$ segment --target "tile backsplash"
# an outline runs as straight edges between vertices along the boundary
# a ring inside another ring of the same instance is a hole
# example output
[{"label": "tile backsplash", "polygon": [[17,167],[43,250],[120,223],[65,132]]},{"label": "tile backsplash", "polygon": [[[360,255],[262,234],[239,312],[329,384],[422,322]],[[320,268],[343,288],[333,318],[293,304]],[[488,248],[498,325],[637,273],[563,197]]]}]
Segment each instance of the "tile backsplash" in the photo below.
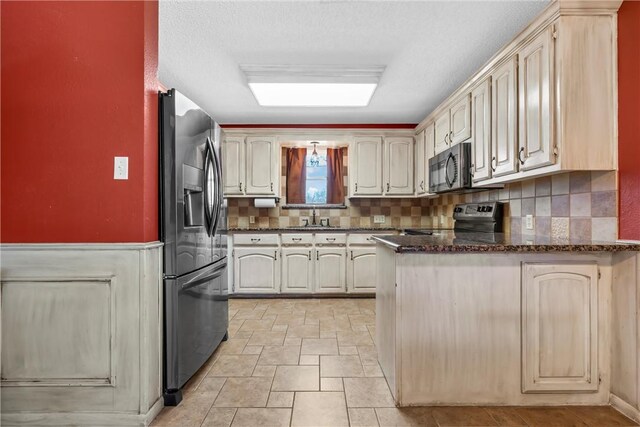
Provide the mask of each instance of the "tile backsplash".
[{"label": "tile backsplash", "polygon": [[[505,232],[513,234],[547,236],[552,240],[616,240],[617,234],[616,171],[603,172],[573,172],[538,178],[506,185],[504,189],[492,190],[463,194],[450,194],[431,199],[423,198],[385,199],[345,199],[346,209],[318,209],[318,218],[330,218],[330,224],[342,227],[432,227],[453,228],[452,212],[455,204],[467,202],[500,201],[507,203],[505,215]],[[303,225],[302,219],[311,217],[311,209],[282,209],[287,200],[283,197],[275,209],[258,209],[253,206],[253,199],[229,199],[229,228],[285,227]],[[373,224],[374,215],[385,215],[387,221],[383,224]],[[534,229],[526,229],[526,215],[533,215]],[[283,175],[281,193],[286,194]],[[249,216],[255,216],[255,223],[249,224]],[[343,164],[348,165],[346,152]],[[345,166],[345,186],[347,181]]]},{"label": "tile backsplash", "polygon": [[[617,235],[616,172],[573,172],[538,178],[506,185],[504,189],[479,192],[460,195],[445,195],[432,200],[428,213],[433,219],[433,226],[453,227],[452,212],[455,204],[466,202],[501,201],[507,203],[505,215],[505,231],[512,234],[548,236],[553,240],[579,240],[583,239],[604,240],[615,240]],[[534,230],[526,229],[526,215],[532,215],[534,220]]]}]

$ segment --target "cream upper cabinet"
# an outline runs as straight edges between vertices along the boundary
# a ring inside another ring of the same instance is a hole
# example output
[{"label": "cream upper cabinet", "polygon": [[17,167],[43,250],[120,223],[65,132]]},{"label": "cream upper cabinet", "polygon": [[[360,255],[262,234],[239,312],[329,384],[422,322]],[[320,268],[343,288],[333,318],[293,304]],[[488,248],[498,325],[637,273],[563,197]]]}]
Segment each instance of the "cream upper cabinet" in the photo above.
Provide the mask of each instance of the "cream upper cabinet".
[{"label": "cream upper cabinet", "polygon": [[552,113],[553,93],[551,72],[553,61],[553,27],[550,26],[519,50],[518,54],[519,112],[519,150],[518,155],[521,170],[527,170],[553,164],[555,160],[552,129]]},{"label": "cream upper cabinet", "polygon": [[425,175],[426,167],[426,154],[425,150],[426,148],[425,131],[423,130],[416,136],[415,149],[415,191],[418,196],[424,194],[427,190],[426,173]]},{"label": "cream upper cabinet", "polygon": [[244,194],[246,181],[245,180],[245,156],[244,151],[245,147],[244,136],[224,137],[222,144],[222,163],[224,190],[224,195],[240,195]]},{"label": "cream upper cabinet", "polygon": [[278,194],[278,150],[275,137],[263,137],[253,136],[246,138],[246,193],[254,195],[269,195],[274,196]]},{"label": "cream upper cabinet", "polygon": [[376,246],[361,248],[350,248],[348,252],[349,258],[347,265],[347,288],[350,293],[376,293]]},{"label": "cream upper cabinet", "polygon": [[450,117],[449,110],[447,110],[438,116],[435,122],[435,153],[437,154],[449,148],[450,144]]},{"label": "cream upper cabinet", "polygon": [[470,100],[470,94],[465,94],[456,101],[453,104],[450,109],[450,145],[452,145],[465,141],[471,137],[471,116],[470,109],[471,105]]},{"label": "cream upper cabinet", "polygon": [[257,247],[238,247],[234,249],[234,269],[233,273],[234,277],[233,287],[235,293],[276,293],[280,291],[280,261],[278,255],[279,247]]},{"label": "cream upper cabinet", "polygon": [[282,267],[282,274],[281,287],[282,293],[308,293],[312,292],[313,268],[312,254],[313,250],[311,246],[305,247],[283,247],[281,251]]},{"label": "cream upper cabinet", "polygon": [[495,177],[517,172],[517,160],[516,156],[517,146],[516,124],[517,120],[517,87],[516,83],[517,55],[508,60],[491,73],[491,153],[493,161],[493,176]]},{"label": "cream upper cabinet", "polygon": [[599,382],[598,371],[598,267],[596,263],[560,263],[548,264],[524,263],[522,269],[522,388],[523,392],[552,392],[597,391]]},{"label": "cream upper cabinet", "polygon": [[315,286],[314,291],[320,293],[345,292],[346,264],[346,248],[341,246],[337,247],[319,247],[315,249],[316,254],[315,269]]},{"label": "cream upper cabinet", "polygon": [[356,196],[379,196],[383,194],[382,174],[383,166],[383,145],[381,137],[355,137],[351,144],[349,152],[350,166],[349,171],[351,176],[350,179],[351,195]]},{"label": "cream upper cabinet", "polygon": [[414,193],[414,178],[413,174],[414,168],[414,161],[413,157],[414,145],[413,137],[389,137],[385,139],[385,162],[384,175],[385,179],[384,186],[385,195],[410,195]]},{"label": "cream upper cabinet", "polygon": [[444,111],[438,115],[435,121],[435,154],[439,153],[453,145],[468,140],[471,136],[471,95],[467,93],[457,99]]},{"label": "cream upper cabinet", "polygon": [[474,89],[471,94],[471,112],[472,114],[471,127],[474,137],[471,142],[472,155],[471,172],[474,183],[491,177],[492,168],[493,164],[491,150],[491,98],[490,81],[488,78]]},{"label": "cream upper cabinet", "polygon": [[426,154],[425,163],[425,186],[428,192],[430,187],[429,178],[430,180],[429,167],[429,160],[435,156],[435,124],[431,123],[430,125],[426,127],[424,131],[425,145],[425,156]]}]

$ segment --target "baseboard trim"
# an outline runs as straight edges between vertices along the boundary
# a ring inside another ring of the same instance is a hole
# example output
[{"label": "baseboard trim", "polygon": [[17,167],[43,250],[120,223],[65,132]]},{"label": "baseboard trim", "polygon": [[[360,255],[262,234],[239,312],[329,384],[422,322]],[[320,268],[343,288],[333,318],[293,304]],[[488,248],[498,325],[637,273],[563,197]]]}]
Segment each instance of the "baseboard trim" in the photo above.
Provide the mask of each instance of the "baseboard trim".
[{"label": "baseboard trim", "polygon": [[624,415],[636,422],[640,423],[640,410],[636,408],[621,398],[611,393],[609,401],[611,406],[612,407]]},{"label": "baseboard trim", "polygon": [[110,412],[83,412],[67,413],[45,412],[37,412],[3,413],[1,417],[1,422],[3,426],[56,426],[79,425],[93,425],[123,427],[147,427],[160,412],[164,406],[160,397],[145,414],[124,413]]},{"label": "baseboard trim", "polygon": [[298,299],[302,298],[307,299],[318,299],[329,298],[333,299],[338,298],[375,298],[376,294],[374,293],[324,293],[320,294],[300,293],[271,293],[267,294],[255,293],[233,293],[228,295],[230,299]]}]

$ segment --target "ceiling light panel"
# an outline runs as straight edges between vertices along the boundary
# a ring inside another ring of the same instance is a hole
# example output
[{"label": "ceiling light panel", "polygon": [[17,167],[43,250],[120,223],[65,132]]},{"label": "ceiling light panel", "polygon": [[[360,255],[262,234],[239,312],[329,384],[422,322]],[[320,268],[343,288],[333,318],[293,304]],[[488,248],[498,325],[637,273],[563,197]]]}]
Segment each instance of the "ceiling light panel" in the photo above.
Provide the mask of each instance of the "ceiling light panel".
[{"label": "ceiling light panel", "polygon": [[362,107],[367,106],[377,86],[373,83],[248,83],[259,105],[270,107],[283,107],[287,106],[302,107]]},{"label": "ceiling light panel", "polygon": [[384,71],[385,66],[342,67],[333,66],[261,66],[240,66],[241,70],[245,75],[247,82],[259,105],[267,107],[363,107],[368,105],[376,89],[381,76]]}]

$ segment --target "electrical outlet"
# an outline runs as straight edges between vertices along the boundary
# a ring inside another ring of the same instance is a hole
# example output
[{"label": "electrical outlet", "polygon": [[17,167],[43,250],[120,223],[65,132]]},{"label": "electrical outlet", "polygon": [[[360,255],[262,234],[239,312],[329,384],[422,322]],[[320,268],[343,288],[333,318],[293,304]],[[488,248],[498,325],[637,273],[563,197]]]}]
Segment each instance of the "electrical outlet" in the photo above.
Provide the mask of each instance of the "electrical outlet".
[{"label": "electrical outlet", "polygon": [[114,180],[128,180],[128,157],[114,157]]},{"label": "electrical outlet", "polygon": [[445,215],[441,214],[440,217],[440,221],[439,219],[440,225],[444,225],[446,221]]},{"label": "electrical outlet", "polygon": [[249,222],[250,224],[254,224],[255,222],[255,216],[249,216]]},{"label": "electrical outlet", "polygon": [[534,228],[534,222],[533,215],[526,215],[525,220],[525,228],[528,230],[533,230]]},{"label": "electrical outlet", "polygon": [[382,224],[386,222],[386,218],[385,215],[375,215],[374,218],[374,223],[377,224]]}]

